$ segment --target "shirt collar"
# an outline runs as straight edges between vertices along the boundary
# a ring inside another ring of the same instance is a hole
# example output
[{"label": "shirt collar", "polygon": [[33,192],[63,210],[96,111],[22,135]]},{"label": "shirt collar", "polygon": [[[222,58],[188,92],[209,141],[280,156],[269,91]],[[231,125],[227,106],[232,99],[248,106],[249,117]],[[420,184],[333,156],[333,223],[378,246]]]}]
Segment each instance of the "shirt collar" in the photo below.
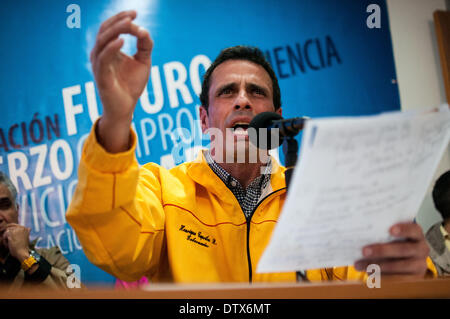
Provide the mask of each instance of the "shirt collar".
[{"label": "shirt collar", "polygon": [[[205,154],[206,150],[204,149],[200,151],[199,150],[197,158],[193,161],[187,164],[187,173],[193,180],[209,190],[211,192],[221,197],[223,201],[228,202],[231,204],[234,202],[234,198],[222,195],[229,189],[224,182],[220,183],[221,179],[215,173],[208,164]],[[286,188],[285,178],[284,173],[286,169],[278,164],[277,160],[271,157],[270,181],[267,188],[263,190],[263,194],[267,195],[272,192],[278,192],[278,191]]]},{"label": "shirt collar", "polygon": [[[205,159],[210,167],[214,172],[229,188],[233,188],[241,184],[234,177],[216,162],[214,160],[211,155],[209,149],[204,152]],[[269,183],[272,169],[272,161],[269,156],[269,161],[265,167],[264,172],[250,183],[248,187],[253,187],[254,189],[258,183],[260,189],[264,189],[267,185]]]},{"label": "shirt collar", "polygon": [[450,235],[446,230],[442,224],[441,223],[440,229],[442,234],[445,239],[450,240]]}]

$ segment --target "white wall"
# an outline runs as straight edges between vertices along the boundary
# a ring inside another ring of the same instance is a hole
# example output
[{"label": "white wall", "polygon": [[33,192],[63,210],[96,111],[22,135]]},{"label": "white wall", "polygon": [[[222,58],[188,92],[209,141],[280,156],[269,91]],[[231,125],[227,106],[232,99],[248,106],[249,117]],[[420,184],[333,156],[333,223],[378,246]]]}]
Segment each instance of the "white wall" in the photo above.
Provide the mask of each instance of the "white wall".
[{"label": "white wall", "polygon": [[[438,10],[446,10],[446,0],[387,0],[390,27],[402,109],[422,108],[429,106],[437,106],[446,102],[445,92],[440,60],[433,19],[433,11]],[[431,196],[432,187],[439,176],[444,172],[450,169],[450,145],[449,145],[435,173],[431,184],[417,216],[417,220],[425,232],[433,224],[442,219],[434,207]]]}]

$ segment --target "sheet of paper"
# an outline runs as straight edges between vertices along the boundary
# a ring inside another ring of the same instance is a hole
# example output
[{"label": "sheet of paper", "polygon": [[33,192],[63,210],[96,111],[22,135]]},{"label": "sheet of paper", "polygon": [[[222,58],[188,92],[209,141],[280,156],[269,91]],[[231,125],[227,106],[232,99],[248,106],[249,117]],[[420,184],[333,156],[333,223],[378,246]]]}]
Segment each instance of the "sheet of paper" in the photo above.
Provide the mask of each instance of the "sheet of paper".
[{"label": "sheet of paper", "polygon": [[448,146],[450,135],[450,112],[447,105],[438,111],[422,113],[413,112],[405,113],[397,112],[368,117],[319,119],[308,121],[303,133],[300,159],[293,176],[286,202],[270,242],[258,264],[257,272],[274,272],[295,271],[328,267],[353,265],[356,260],[362,258],[362,247],[368,244],[387,242],[393,239],[388,232],[389,228],[397,222],[412,221],[416,215],[444,151]]}]

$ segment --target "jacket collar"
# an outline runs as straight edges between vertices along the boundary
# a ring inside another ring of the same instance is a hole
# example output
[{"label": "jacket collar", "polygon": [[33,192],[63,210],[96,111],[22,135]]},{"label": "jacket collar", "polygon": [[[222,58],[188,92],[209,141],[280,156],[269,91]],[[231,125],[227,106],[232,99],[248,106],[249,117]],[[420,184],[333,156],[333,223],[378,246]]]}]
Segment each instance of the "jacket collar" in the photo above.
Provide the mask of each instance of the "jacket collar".
[{"label": "jacket collar", "polygon": [[443,255],[446,249],[445,243],[445,240],[442,233],[440,229],[441,223],[442,222],[439,222],[435,224],[427,231],[426,237],[431,247],[436,251],[438,255]]}]

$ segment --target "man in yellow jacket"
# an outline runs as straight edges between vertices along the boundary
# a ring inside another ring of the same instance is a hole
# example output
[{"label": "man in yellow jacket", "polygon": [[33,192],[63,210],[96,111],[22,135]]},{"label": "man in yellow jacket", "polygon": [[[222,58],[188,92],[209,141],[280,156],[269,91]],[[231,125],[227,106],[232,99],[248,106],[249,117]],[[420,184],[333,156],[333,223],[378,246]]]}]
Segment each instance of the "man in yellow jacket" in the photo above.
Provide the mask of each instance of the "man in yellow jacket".
[{"label": "man in yellow jacket", "polygon": [[[248,124],[256,114],[267,111],[281,113],[280,92],[275,74],[258,49],[239,46],[223,50],[205,74],[201,96],[200,116],[203,132],[213,129],[220,133],[211,142],[212,150],[201,152],[196,161],[180,165],[170,170],[152,163],[139,167],[135,157],[136,135],[130,128],[134,108],[149,78],[153,43],[148,32],[133,23],[137,12],[127,11],[118,14],[105,21],[100,28],[91,58],[95,78],[104,109],[102,117],[96,122],[85,144],[79,167],[79,181],[67,214],[67,220],[74,228],[88,257],[93,263],[122,280],[133,281],[145,275],[153,282],[229,282],[296,281],[296,273],[256,274],[255,268],[268,242],[286,198],[285,170],[273,160],[240,163],[236,160],[240,152],[248,155],[250,147],[247,132]],[[428,249],[420,226],[413,223],[396,224],[391,229],[393,236],[408,238],[401,242],[371,245],[363,249],[364,258],[354,266],[307,271],[309,280],[363,279],[367,265],[375,263],[379,265],[383,274],[403,274],[423,277],[427,272]],[[132,58],[119,51],[124,42],[118,36],[125,33],[137,37],[137,52]],[[225,146],[225,139],[232,140],[231,146]],[[231,161],[223,161],[229,154],[231,150]]]}]

